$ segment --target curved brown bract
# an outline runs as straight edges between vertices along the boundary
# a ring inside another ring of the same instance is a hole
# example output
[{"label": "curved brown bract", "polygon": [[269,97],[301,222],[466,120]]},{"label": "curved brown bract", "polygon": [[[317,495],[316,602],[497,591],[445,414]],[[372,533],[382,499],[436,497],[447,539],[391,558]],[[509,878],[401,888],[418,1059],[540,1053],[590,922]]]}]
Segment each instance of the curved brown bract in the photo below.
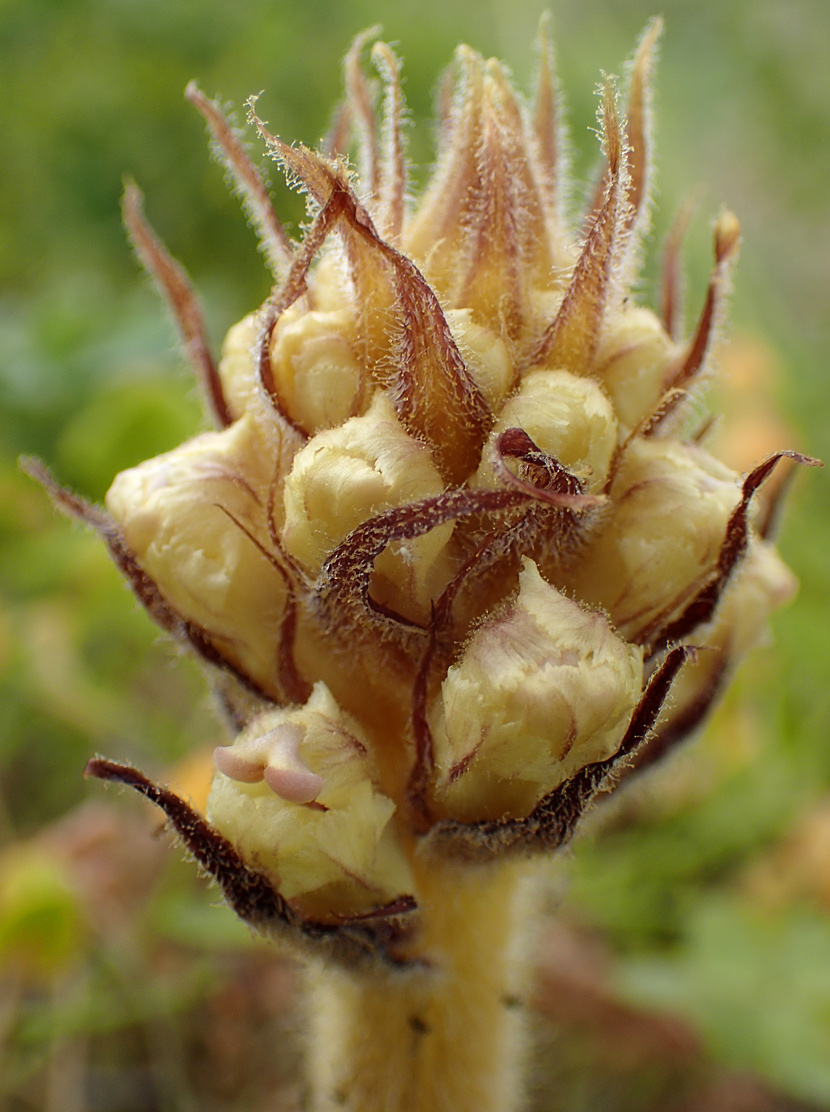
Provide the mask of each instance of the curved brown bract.
[{"label": "curved brown bract", "polygon": [[86,766],[84,776],[119,783],[131,788],[159,807],[187,851],[219,885],[227,902],[239,917],[257,931],[291,943],[310,954],[321,954],[349,965],[372,963],[387,964],[392,967],[405,967],[411,964],[399,951],[406,936],[406,919],[417,907],[413,897],[403,896],[391,904],[341,923],[318,922],[300,916],[273,887],[265,875],[247,866],[231,843],[221,835],[190,804],[170,790],[156,784],[137,769],[101,758],[93,758]]}]

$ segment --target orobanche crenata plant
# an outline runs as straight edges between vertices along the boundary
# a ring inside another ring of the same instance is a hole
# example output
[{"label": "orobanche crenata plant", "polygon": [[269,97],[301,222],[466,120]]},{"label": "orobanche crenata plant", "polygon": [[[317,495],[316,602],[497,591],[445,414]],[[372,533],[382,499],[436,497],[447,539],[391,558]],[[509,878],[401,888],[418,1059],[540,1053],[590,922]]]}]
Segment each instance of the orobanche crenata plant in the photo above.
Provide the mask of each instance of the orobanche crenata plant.
[{"label": "orobanche crenata plant", "polygon": [[[216,365],[188,281],[147,225],[137,187],[126,187],[124,218],[135,248],[173,308],[190,359],[202,378],[217,428],[116,477],[102,510],[57,486],[38,463],[28,464],[61,508],[96,529],[154,621],[202,659],[234,738],[218,748],[206,814],[131,767],[96,758],[87,773],[130,785],[155,802],[241,918],[309,960],[309,1106],[358,1112],[508,1112],[520,1100],[521,950],[529,862],[566,844],[592,801],[668,752],[703,720],[737,661],[762,636],[769,613],[792,596],[796,584],[769,539],[776,499],[759,489],[784,456],[815,462],[783,450],[739,476],[701,446],[710,425],[699,400],[739,238],[737,219],[726,211],[716,220],[712,277],[695,328],[683,336],[678,305],[680,220],[667,246],[659,316],[631,295],[650,211],[650,78],[660,25],[648,26],[628,70],[623,117],[613,80],[606,80],[599,103],[604,167],[576,229],[566,221],[570,187],[551,47],[543,22],[538,87],[531,106],[518,97],[503,66],[462,45],[440,90],[436,164],[419,200],[413,202],[407,182],[399,61],[382,41],[370,47],[379,95],[361,60],[376,32],[359,35],[345,61],[346,97],[323,152],[288,145],[267,130],[251,101],[248,119],[291,183],[306,193],[310,220],[299,242],[289,240],[237,132],[194,84],[188,88],[239,191],[276,281],[266,303],[231,329]],[[359,173],[346,159],[356,137]]]}]

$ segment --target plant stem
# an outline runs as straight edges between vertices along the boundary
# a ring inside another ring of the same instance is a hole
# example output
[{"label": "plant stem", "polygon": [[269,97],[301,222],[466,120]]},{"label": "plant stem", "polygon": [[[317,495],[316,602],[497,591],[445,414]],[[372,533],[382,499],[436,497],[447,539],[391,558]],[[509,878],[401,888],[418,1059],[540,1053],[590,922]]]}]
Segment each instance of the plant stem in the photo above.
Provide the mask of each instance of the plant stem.
[{"label": "plant stem", "polygon": [[484,868],[456,867],[432,862],[419,879],[419,904],[423,921],[411,954],[429,963],[426,967],[400,972],[315,968],[311,973],[309,1073],[313,1112],[508,1112],[517,1108],[523,1037],[519,952],[522,938],[522,867],[501,865]]}]

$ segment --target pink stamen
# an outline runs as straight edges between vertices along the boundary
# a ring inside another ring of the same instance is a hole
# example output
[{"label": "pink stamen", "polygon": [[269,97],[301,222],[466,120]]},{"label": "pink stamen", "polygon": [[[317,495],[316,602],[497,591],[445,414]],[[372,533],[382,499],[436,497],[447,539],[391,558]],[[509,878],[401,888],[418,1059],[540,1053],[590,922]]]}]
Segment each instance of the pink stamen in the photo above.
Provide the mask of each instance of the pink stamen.
[{"label": "pink stamen", "polygon": [[312,803],[323,789],[323,779],[305,764],[299,752],[305,733],[304,727],[294,723],[283,723],[262,735],[246,739],[231,746],[219,746],[214,753],[214,761],[219,771],[230,778],[243,783],[256,783],[264,780],[274,793],[289,802],[304,804]]}]

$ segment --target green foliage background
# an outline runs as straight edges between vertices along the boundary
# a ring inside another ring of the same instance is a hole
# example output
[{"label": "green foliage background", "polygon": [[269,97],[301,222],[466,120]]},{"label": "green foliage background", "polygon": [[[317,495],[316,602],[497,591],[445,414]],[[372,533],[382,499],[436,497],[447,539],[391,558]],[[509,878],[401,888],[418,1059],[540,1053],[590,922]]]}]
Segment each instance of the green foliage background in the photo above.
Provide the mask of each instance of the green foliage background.
[{"label": "green foliage background", "polygon": [[[245,0],[0,0],[0,128],[3,150],[0,194],[0,836],[10,848],[101,788],[79,779],[87,756],[99,749],[157,770],[216,735],[196,669],[171,661],[93,540],[53,515],[42,493],[15,468],[19,452],[40,453],[65,483],[99,499],[118,470],[174,445],[201,427],[200,402],[176,349],[172,328],[135,264],[119,223],[122,174],[133,174],[145,192],[149,218],[201,291],[214,339],[265,297],[269,280],[253,239],[208,152],[201,119],[181,96],[188,79],[242,111],[246,96],[264,90],[259,109],[279,135],[313,144],[325,131],[340,90],[340,59],[354,32],[377,21],[404,56],[413,161],[429,164],[432,89],[458,40],[507,59],[521,88],[531,89],[539,0]],[[617,984],[631,1000],[659,1004],[693,1018],[722,1062],[759,1071],[784,1088],[830,1107],[830,907],[808,892],[773,909],[755,906],[743,882],[749,868],[830,791],[830,709],[828,705],[830,504],[825,475],[814,470],[797,482],[781,547],[803,583],[799,601],[776,619],[776,646],[753,656],[715,725],[727,744],[748,706],[753,724],[752,759],[713,774],[712,791],[674,792],[670,806],[657,780],[632,820],[580,844],[570,865],[565,913],[615,947]],[[720,5],[663,0],[666,27],[657,82],[659,192],[654,230],[657,244],[683,198],[702,183],[706,189],[688,241],[689,308],[699,305],[710,261],[709,220],[723,201],[739,214],[745,235],[731,316],[735,330],[764,338],[784,367],[776,401],[802,449],[830,461],[830,383],[827,368],[830,279],[830,7],[822,0],[725,0]],[[596,159],[594,88],[602,70],[618,73],[653,8],[652,0],[558,0],[553,15],[578,171],[589,176]],[[303,218],[297,201],[275,182],[279,210],[295,225]],[[656,269],[648,264],[642,296],[650,295]]]}]

